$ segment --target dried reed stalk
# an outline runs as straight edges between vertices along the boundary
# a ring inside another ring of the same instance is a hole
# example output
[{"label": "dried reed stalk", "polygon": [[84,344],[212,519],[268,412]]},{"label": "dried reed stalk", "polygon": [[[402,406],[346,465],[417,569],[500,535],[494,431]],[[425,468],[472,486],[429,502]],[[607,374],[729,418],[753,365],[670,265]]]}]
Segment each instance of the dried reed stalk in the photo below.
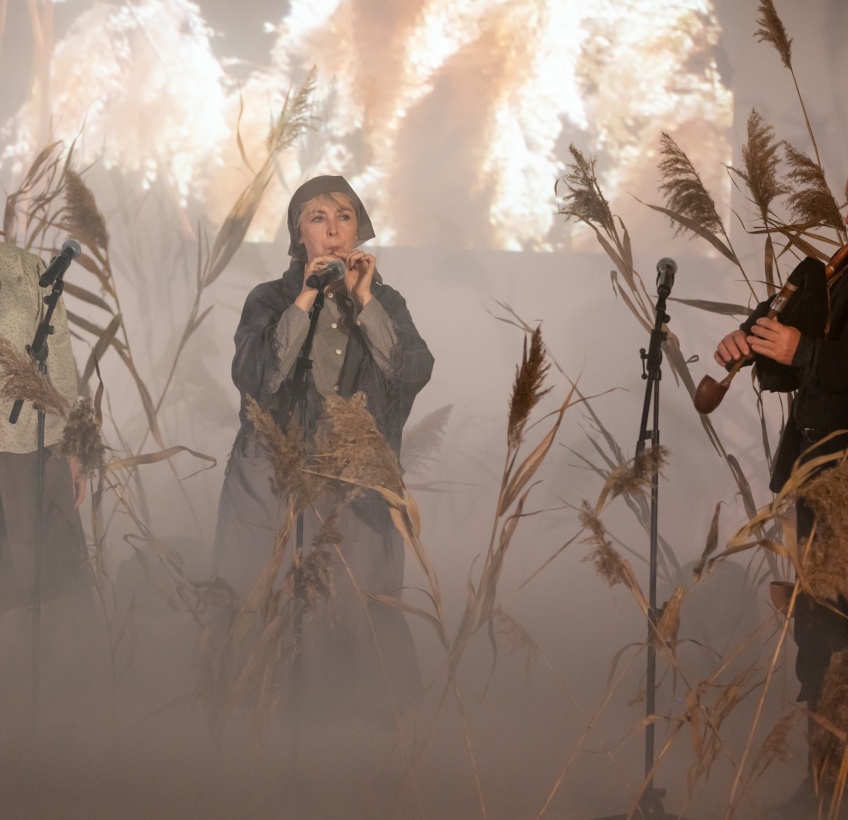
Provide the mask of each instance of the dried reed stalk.
[{"label": "dried reed stalk", "polygon": [[590,224],[599,226],[609,233],[615,233],[614,219],[608,202],[603,196],[595,172],[596,159],[592,157],[588,159],[572,143],[569,148],[573,161],[568,167],[568,171],[562,179],[570,193],[561,199],[558,209],[561,214]]},{"label": "dried reed stalk", "polygon": [[744,172],[736,171],[745,181],[765,225],[768,221],[768,216],[773,200],[778,197],[790,193],[791,189],[788,185],[778,180],[777,173],[779,162],[778,148],[780,144],[775,141],[773,127],[765,124],[757,110],[753,108],[747,123],[747,141],[742,150]]},{"label": "dried reed stalk", "polygon": [[100,428],[97,422],[95,410],[90,400],[86,399],[80,401],[72,408],[67,420],[60,445],[61,452],[66,455],[76,457],[79,462],[82,474],[89,477],[104,466],[106,449],[103,442]]},{"label": "dried reed stalk", "polygon": [[68,413],[68,402],[39,371],[32,359],[22,351],[18,350],[7,337],[0,335],[0,400],[9,401],[23,400],[27,404],[31,403],[41,408],[46,412],[64,419]]},{"label": "dried reed stalk", "polygon": [[784,26],[775,8],[773,0],[762,0],[758,10],[762,16],[756,21],[760,27],[755,34],[759,42],[769,42],[778,53],[785,67],[790,70],[792,69],[791,54],[791,48],[792,40],[788,37]]},{"label": "dried reed stalk", "polygon": [[508,448],[513,449],[518,448],[522,443],[527,422],[532,411],[543,397],[550,392],[550,388],[544,388],[544,381],[550,366],[545,361],[545,352],[540,329],[537,327],[530,336],[529,351],[526,335],[524,341],[524,345],[521,365],[516,367],[516,374],[512,392],[510,398],[507,430]]},{"label": "dried reed stalk", "polygon": [[68,170],[65,181],[65,209],[61,227],[93,250],[98,249],[106,254],[109,244],[109,236],[104,217],[98,207],[93,193],[76,171]]},{"label": "dried reed stalk", "polygon": [[845,241],[845,226],[836,201],[825,179],[824,173],[820,165],[814,162],[804,153],[792,147],[789,143],[784,141],[783,145],[787,161],[790,167],[787,178],[791,184],[791,191],[787,199],[787,204],[794,219],[812,225],[823,225],[836,230]]},{"label": "dried reed stalk", "polygon": [[760,27],[755,33],[758,41],[770,43],[778,53],[784,66],[790,71],[799,101],[801,105],[809,135],[813,146],[817,164],[821,167],[821,161],[815,138],[792,64],[791,51],[792,40],[788,36],[772,0],[761,0],[759,11],[761,16],[757,21]]},{"label": "dried reed stalk", "polygon": [[[668,133],[662,132],[661,139],[659,171],[661,182],[659,189],[664,195],[669,209],[715,234],[726,234],[713,199],[705,187],[691,160]],[[686,230],[685,226],[672,218],[671,223],[675,229],[675,236]]]}]

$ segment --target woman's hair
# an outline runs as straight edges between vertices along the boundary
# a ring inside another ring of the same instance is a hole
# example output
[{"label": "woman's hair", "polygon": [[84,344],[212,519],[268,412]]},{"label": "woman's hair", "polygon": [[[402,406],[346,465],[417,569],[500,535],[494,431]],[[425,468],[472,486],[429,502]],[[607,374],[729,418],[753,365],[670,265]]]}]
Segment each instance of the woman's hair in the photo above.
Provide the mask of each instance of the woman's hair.
[{"label": "woman's hair", "polygon": [[304,183],[294,192],[288,208],[287,223],[290,238],[289,255],[293,258],[305,261],[305,250],[300,238],[300,222],[306,207],[312,200],[320,198],[339,204],[335,196],[345,196],[349,201],[357,220],[357,231],[356,246],[375,237],[374,230],[363,203],[348,182],[341,176],[322,175],[313,178]]}]

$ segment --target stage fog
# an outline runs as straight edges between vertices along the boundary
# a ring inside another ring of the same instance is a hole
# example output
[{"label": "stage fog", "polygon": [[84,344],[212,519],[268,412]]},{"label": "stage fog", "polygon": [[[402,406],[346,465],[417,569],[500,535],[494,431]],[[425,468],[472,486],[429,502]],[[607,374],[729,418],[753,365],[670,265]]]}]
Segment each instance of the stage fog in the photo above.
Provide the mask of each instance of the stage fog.
[{"label": "stage fog", "polygon": [[[97,581],[91,610],[65,612],[56,600],[44,604],[38,759],[30,760],[30,610],[0,613],[3,713],[0,754],[5,815],[111,817],[527,817],[588,818],[627,813],[644,787],[649,485],[598,498],[635,454],[645,392],[640,348],[648,348],[658,259],[676,260],[660,392],[659,425],[667,454],[659,482],[659,602],[681,609],[658,654],[654,784],[666,790],[665,811],[700,818],[749,816],[785,795],[806,770],[805,718],[795,705],[794,646],[769,598],[769,581],[794,577],[788,562],[756,546],[693,573],[708,545],[719,555],[756,509],[772,502],[767,477],[787,404],[769,393],[759,399],[745,370],[708,421],[694,410],[690,390],[703,376],[723,373],[711,356],[716,345],[767,292],[762,219],[740,172],[754,108],[771,137],[819,160],[840,209],[848,162],[844,33],[848,10],[839,0],[777,3],[815,145],[792,77],[775,45],[762,37],[764,10],[755,0],[598,0],[425,0],[312,2],[257,0],[16,0],[0,3],[1,178],[7,195],[5,238],[49,260],[69,236],[82,242],[84,255],[67,271],[65,295],[82,395],[100,403],[107,468],[93,474],[82,513]],[[400,291],[436,362],[431,380],[417,398],[405,430],[403,483],[420,508],[420,536],[407,548],[404,599],[426,690],[386,724],[311,715],[292,743],[291,699],[284,690],[263,698],[251,677],[217,692],[209,675],[211,613],[222,604],[211,581],[218,498],[238,422],[239,395],[230,378],[234,334],[246,296],[256,284],[279,277],[289,265],[286,209],[293,190],[315,174],[344,174],[364,200],[376,231],[368,247],[385,282]],[[668,219],[670,177],[657,169],[670,156],[687,157],[714,201],[713,242]],[[539,327],[549,369],[516,455],[508,440],[510,402],[522,357]],[[553,442],[520,494],[501,510],[505,464],[515,472],[555,427]],[[574,218],[581,178],[615,217],[606,225]],[[785,278],[802,254],[783,234],[774,238],[774,280]],[[833,225],[810,241],[827,257],[843,243]],[[492,577],[488,553],[507,542],[491,600],[480,602]],[[777,723],[787,730],[780,754],[762,749]],[[485,617],[459,642],[474,599]],[[603,550],[616,554],[622,574],[604,572]]]}]

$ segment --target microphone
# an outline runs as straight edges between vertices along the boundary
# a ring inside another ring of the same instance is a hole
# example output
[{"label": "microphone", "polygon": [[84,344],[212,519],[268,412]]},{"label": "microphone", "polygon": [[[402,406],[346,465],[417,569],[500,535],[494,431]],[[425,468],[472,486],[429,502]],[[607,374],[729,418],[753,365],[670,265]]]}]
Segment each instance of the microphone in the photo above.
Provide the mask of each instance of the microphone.
[{"label": "microphone", "polygon": [[321,290],[328,284],[343,278],[345,276],[346,268],[344,263],[340,260],[332,260],[326,267],[310,276],[305,284],[309,287]]},{"label": "microphone", "polygon": [[677,268],[676,262],[672,259],[667,257],[661,259],[657,264],[657,291],[659,295],[667,297],[670,293],[672,289]]},{"label": "microphone", "polygon": [[53,285],[56,280],[61,277],[76,257],[80,255],[81,251],[81,246],[76,240],[70,239],[63,244],[61,252],[53,259],[39,278],[39,286],[45,288]]}]

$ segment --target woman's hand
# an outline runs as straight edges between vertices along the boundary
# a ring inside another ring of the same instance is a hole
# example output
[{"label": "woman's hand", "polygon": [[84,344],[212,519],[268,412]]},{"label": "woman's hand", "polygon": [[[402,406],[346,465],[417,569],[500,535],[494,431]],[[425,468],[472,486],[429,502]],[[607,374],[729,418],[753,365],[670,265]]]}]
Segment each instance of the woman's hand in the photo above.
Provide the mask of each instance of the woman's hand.
[{"label": "woman's hand", "polygon": [[330,255],[322,255],[314,258],[307,263],[304,270],[304,274],[301,292],[295,300],[294,304],[307,313],[312,307],[319,290],[310,287],[306,284],[309,278],[314,274],[325,269],[332,262],[340,258]]},{"label": "woman's hand", "polygon": [[714,357],[717,363],[724,366],[736,361],[750,353],[750,349],[746,335],[743,330],[736,330],[726,336],[720,341],[714,354]]},{"label": "woman's hand", "polygon": [[781,364],[791,365],[802,334],[796,328],[781,324],[777,320],[764,317],[757,320],[756,324],[751,329],[752,335],[747,338],[748,343],[754,352],[768,357]]},{"label": "woman's hand", "polygon": [[375,257],[360,250],[354,250],[344,258],[346,266],[345,284],[348,292],[355,304],[357,310],[361,311],[372,298],[371,286],[376,268],[376,262]]}]

